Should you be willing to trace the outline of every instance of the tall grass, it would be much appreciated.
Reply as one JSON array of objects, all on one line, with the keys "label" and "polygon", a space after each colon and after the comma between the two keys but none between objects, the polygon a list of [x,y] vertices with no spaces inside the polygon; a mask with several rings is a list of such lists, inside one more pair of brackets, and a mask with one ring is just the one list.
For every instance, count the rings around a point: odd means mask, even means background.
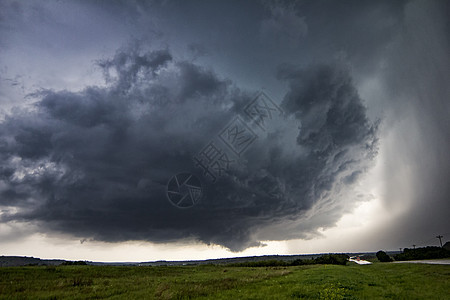
[{"label": "tall grass", "polygon": [[0,299],[102,299],[106,298],[119,299],[387,299],[447,299],[450,288],[450,266],[438,265],[376,263],[372,265],[320,265],[237,267],[228,265],[215,266],[211,265],[196,266],[124,267],[102,266],[14,267],[0,268]]}]

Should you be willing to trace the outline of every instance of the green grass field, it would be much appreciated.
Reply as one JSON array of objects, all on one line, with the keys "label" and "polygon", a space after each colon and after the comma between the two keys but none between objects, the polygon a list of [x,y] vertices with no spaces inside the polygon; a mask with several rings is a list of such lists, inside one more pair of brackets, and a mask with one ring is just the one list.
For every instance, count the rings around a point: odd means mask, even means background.
[{"label": "green grass field", "polygon": [[450,299],[450,265],[405,264],[377,263],[372,265],[349,265],[345,266],[329,265],[312,265],[308,266],[256,268],[220,266],[136,267],[90,266],[28,267],[16,267],[0,268],[0,299],[101,299],[105,298],[118,299],[299,299]]}]

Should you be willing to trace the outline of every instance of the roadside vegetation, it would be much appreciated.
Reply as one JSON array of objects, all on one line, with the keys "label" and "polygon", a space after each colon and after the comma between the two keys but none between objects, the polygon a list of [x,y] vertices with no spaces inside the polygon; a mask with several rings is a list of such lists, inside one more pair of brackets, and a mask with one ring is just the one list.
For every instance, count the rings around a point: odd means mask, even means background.
[{"label": "roadside vegetation", "polygon": [[401,254],[394,255],[395,260],[399,261],[412,260],[433,259],[450,258],[450,251],[444,248],[432,246],[425,247],[413,249],[405,248]]}]

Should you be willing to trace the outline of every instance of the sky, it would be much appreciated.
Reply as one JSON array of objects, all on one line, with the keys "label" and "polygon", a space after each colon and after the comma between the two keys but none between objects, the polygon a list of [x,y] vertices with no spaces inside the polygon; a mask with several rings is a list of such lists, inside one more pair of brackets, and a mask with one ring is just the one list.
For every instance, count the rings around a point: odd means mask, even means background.
[{"label": "sky", "polygon": [[17,255],[78,260],[121,261],[185,260],[257,255],[373,251],[439,244],[438,234],[450,241],[450,22],[450,3],[446,1],[62,1],[0,1],[0,255]]}]

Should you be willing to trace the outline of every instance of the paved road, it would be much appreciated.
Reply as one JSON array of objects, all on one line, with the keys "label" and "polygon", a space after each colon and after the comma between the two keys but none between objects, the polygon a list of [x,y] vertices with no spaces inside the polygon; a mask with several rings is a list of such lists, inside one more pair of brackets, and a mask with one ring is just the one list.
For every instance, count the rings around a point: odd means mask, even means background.
[{"label": "paved road", "polygon": [[421,260],[403,261],[397,261],[393,263],[416,263],[433,264],[437,264],[450,265],[450,259],[441,259],[439,260]]},{"label": "paved road", "polygon": [[349,261],[355,262],[355,263],[363,265],[368,264],[373,264],[370,262],[365,260],[361,260],[361,258],[359,261],[355,259],[350,258]]}]

